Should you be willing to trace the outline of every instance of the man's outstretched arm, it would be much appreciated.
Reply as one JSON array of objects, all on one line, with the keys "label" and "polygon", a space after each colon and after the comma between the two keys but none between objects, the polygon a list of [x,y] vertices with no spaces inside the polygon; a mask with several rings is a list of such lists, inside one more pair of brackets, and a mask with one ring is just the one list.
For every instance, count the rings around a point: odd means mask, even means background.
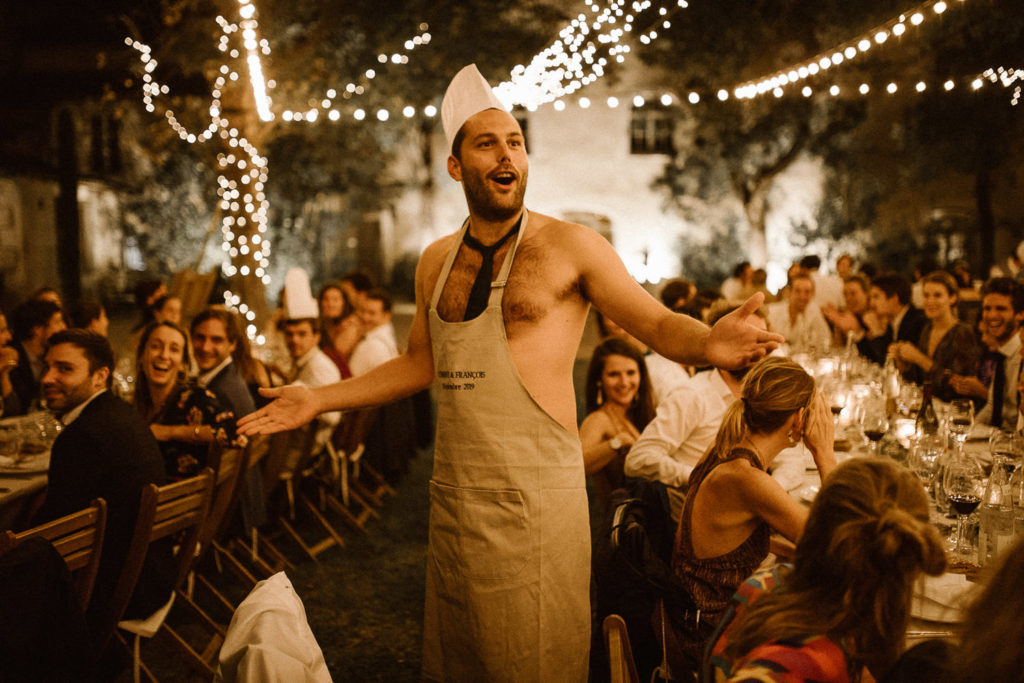
[{"label": "man's outstretched arm", "polygon": [[240,419],[238,423],[239,433],[248,435],[273,433],[293,429],[309,422],[321,412],[351,409],[388,403],[412,394],[429,386],[433,379],[434,369],[426,312],[424,262],[428,260],[429,247],[417,268],[416,289],[417,309],[410,332],[407,351],[400,356],[379,366],[366,374],[336,383],[315,388],[293,385],[269,389],[260,389],[261,394],[275,400],[268,405]]}]

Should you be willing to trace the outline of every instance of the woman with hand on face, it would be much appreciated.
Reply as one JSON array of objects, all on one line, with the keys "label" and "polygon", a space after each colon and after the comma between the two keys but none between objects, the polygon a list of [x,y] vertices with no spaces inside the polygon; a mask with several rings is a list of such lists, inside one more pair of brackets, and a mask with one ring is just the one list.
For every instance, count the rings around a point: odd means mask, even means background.
[{"label": "woman with hand on face", "polygon": [[196,475],[206,464],[210,444],[215,441],[224,446],[244,447],[245,437],[236,437],[234,415],[229,411],[223,410],[214,394],[186,379],[192,363],[189,339],[181,328],[170,322],[153,322],[143,330],[137,349],[137,384],[133,405],[149,425],[160,446],[169,480],[177,480]]},{"label": "woman with hand on face", "polygon": [[673,670],[696,670],[706,642],[739,585],[769,556],[771,532],[775,531],[792,543],[801,536],[808,513],[767,471],[778,453],[803,441],[812,456],[823,482],[836,464],[833,449],[833,420],[823,395],[817,391],[812,377],[798,364],[783,357],[769,357],[752,366],[742,381],[739,398],[725,412],[715,442],[691,473],[684,507],[677,531],[672,561],[673,574],[684,590],[673,604],[666,604],[669,650],[677,657]]},{"label": "woman with hand on face", "polygon": [[593,478],[599,500],[606,505],[610,502],[612,491],[621,485],[626,454],[646,425],[653,419],[654,411],[651,387],[643,355],[632,344],[614,337],[605,340],[595,350],[588,369],[585,394],[587,414],[580,427],[585,472]]},{"label": "woman with hand on face", "polygon": [[953,276],[943,271],[933,271],[921,279],[924,302],[923,311],[928,319],[917,345],[907,342],[898,342],[891,345],[889,353],[893,355],[909,379],[918,383],[931,383],[934,396],[944,401],[949,401],[961,395],[949,381],[953,375],[967,377],[976,375],[976,367],[981,355],[981,350],[971,326],[958,320],[955,310],[959,289]]}]

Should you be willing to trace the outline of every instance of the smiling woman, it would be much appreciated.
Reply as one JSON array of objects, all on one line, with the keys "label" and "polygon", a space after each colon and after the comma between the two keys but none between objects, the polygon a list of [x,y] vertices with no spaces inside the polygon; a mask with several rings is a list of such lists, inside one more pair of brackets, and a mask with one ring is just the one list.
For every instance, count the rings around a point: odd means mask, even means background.
[{"label": "smiling woman", "polygon": [[205,465],[210,444],[215,441],[223,445],[238,445],[233,413],[223,409],[213,393],[188,381],[187,376],[191,361],[190,341],[184,331],[174,323],[166,321],[150,324],[142,333],[137,350],[137,369],[138,385],[134,397],[134,406],[139,414],[149,425],[159,444],[169,479],[179,479],[194,475]]},{"label": "smiling woman", "polygon": [[595,349],[588,370],[586,385],[587,415],[580,427],[585,471],[592,477],[599,500],[605,505],[609,502],[613,490],[621,485],[625,455],[654,415],[652,391],[643,356],[634,346],[618,338],[609,338]]}]

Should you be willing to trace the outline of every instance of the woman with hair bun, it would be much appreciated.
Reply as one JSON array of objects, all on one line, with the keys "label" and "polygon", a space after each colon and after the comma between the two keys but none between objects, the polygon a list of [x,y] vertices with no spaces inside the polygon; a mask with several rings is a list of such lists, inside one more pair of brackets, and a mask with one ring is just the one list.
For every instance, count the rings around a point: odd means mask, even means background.
[{"label": "woman with hair bun", "polygon": [[778,453],[803,441],[815,461],[822,482],[836,465],[833,450],[833,424],[827,404],[808,373],[799,364],[782,357],[768,357],[750,368],[741,385],[741,397],[727,409],[714,443],[692,472],[676,536],[672,562],[673,573],[686,594],[685,604],[667,606],[671,635],[679,641],[673,649],[682,655],[674,669],[685,667],[696,670],[705,644],[738,587],[768,555],[772,530],[794,543],[800,536],[807,518],[807,510],[792,498],[766,471]]},{"label": "woman with hair bun", "polygon": [[814,681],[829,683],[881,679],[891,668],[904,648],[904,637],[909,621],[913,586],[922,573],[939,576],[946,567],[941,537],[929,523],[928,499],[918,480],[909,470],[889,460],[860,458],[843,463],[824,483],[814,502],[796,549],[794,564],[760,571],[743,584],[734,597],[735,616],[713,648],[709,669],[702,673],[705,681]]}]

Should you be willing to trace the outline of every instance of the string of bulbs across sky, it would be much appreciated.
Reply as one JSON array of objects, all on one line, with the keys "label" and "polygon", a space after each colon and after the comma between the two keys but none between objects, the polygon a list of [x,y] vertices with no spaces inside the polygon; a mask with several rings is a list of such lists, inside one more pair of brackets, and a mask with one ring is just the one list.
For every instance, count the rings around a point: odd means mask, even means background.
[{"label": "string of bulbs across sky", "polygon": [[[689,6],[687,0],[676,0],[672,6],[655,6],[652,0],[613,0],[603,7],[593,0],[587,7],[559,32],[558,37],[525,65],[514,66],[509,79],[495,88],[496,94],[507,107],[519,106],[533,112],[549,102],[556,111],[565,111],[568,97],[604,76],[610,63],[624,63],[631,51],[630,35],[646,46],[659,38],[659,32],[670,28],[674,15]],[[216,136],[227,142],[229,152],[217,154],[219,207],[224,213],[221,224],[223,250],[233,259],[221,267],[226,276],[258,277],[265,284],[271,283],[268,271],[271,246],[266,236],[269,205],[264,189],[267,178],[267,160],[220,111],[223,88],[240,79],[239,69],[226,62],[219,67],[208,108],[209,124],[199,132],[190,131],[169,107],[163,111],[168,123],[183,141],[192,144],[208,142]],[[951,9],[948,0],[929,0],[843,43],[800,62],[730,88],[688,92],[684,100],[694,106],[706,99],[752,99],[770,94],[780,98],[792,87],[858,58],[893,38],[902,38],[911,29]],[[238,20],[216,17],[221,30],[217,49],[235,62],[244,55],[258,117],[268,123],[276,118],[269,93],[277,84],[264,76],[262,57],[271,55],[269,40],[260,37],[256,8],[251,0],[238,0]],[[378,75],[376,68],[368,68],[356,79],[328,90],[306,109],[284,108],[279,119],[288,123],[340,120],[344,114],[336,100],[350,101],[362,95]],[[904,84],[891,81],[883,89],[889,95],[908,89],[919,92],[934,88],[950,91],[962,84],[976,91],[989,82],[1013,89],[1012,102],[1015,106],[1021,98],[1024,69],[997,67],[978,75],[931,84],[921,81]],[[155,113],[157,97],[169,95],[169,87],[153,78],[158,65],[149,45],[126,37],[126,44],[138,51],[143,67],[143,102],[147,111]],[[432,42],[427,23],[422,23],[418,34],[404,42],[403,50],[377,55],[378,66],[409,64],[409,53]],[[254,324],[257,315],[238,295],[226,290],[225,304],[239,311],[247,320],[247,335],[259,344],[266,342]],[[384,107],[372,112],[352,105],[347,112],[355,120],[389,121],[393,113]],[[432,103],[420,108],[408,103],[393,114],[405,118],[437,116],[437,106]],[[681,103],[681,98],[666,92],[655,99],[663,107]],[[580,95],[574,102],[583,110],[599,103]],[[642,93],[631,98],[632,107],[644,107],[649,100]],[[606,97],[604,105],[613,109],[622,103],[618,97]],[[865,97],[874,91],[864,82],[854,92]],[[242,185],[223,174],[228,167],[234,167]],[[847,95],[833,82],[827,90],[831,96]],[[804,84],[799,91],[807,98],[813,94],[812,86]],[[256,225],[256,232],[248,239],[243,233],[247,225]],[[645,20],[650,27],[634,35],[635,26]],[[241,49],[231,46],[240,37]],[[966,0],[949,0],[961,6]]]}]

